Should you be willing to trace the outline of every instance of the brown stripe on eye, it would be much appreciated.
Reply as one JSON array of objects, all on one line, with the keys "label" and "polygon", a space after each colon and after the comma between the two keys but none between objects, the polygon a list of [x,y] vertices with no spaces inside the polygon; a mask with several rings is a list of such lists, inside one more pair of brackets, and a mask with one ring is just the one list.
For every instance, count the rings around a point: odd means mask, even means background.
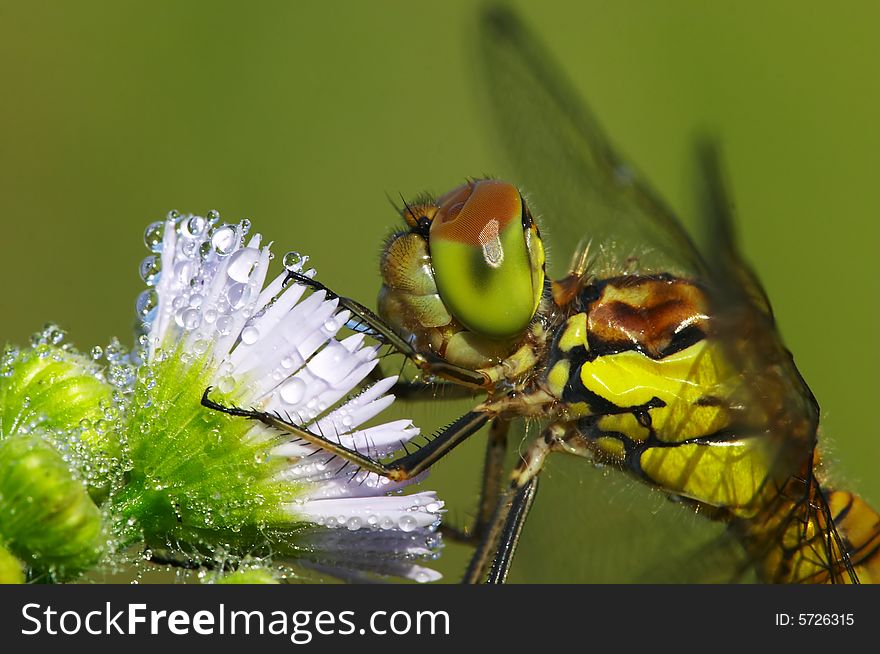
[{"label": "brown stripe on eye", "polygon": [[521,220],[521,200],[518,190],[510,184],[496,180],[483,180],[461,187],[446,195],[438,208],[431,227],[431,237],[464,243],[479,248],[483,247],[487,229],[498,235],[513,219]]}]

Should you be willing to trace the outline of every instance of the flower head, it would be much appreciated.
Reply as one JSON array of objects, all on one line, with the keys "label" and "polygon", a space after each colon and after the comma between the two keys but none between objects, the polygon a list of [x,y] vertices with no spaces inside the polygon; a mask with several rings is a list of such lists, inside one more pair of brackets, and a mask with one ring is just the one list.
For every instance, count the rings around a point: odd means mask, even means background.
[{"label": "flower head", "polygon": [[[261,550],[351,576],[373,572],[429,581],[439,576],[415,561],[435,555],[440,543],[436,532],[443,504],[432,491],[401,495],[402,485],[349,465],[308,443],[253,422],[204,409],[198,402],[205,387],[214,387],[228,403],[278,413],[307,429],[374,457],[386,456],[420,433],[408,419],[381,423],[375,418],[395,400],[389,393],[397,378],[366,381],[377,364],[377,347],[366,344],[363,333],[340,334],[350,315],[323,292],[308,293],[304,284],[285,284],[286,272],[265,283],[272,254],[259,235],[248,236],[250,223],[220,224],[215,213],[206,217],[171,214],[167,220],[148,227],[145,240],[153,252],[140,266],[148,288],[136,301],[143,328],[139,367],[124,389],[131,399],[125,430],[131,460],[130,481],[113,496],[116,510],[132,541],[141,536],[152,546],[204,553],[217,550],[252,554]],[[309,258],[291,254],[283,262],[288,269],[303,272]]]}]

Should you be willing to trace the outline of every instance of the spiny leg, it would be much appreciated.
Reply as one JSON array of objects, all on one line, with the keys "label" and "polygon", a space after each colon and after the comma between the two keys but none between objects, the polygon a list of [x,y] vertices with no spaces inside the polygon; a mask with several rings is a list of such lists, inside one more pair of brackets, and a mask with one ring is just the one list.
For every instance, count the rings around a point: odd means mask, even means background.
[{"label": "spiny leg", "polygon": [[500,584],[505,583],[522,530],[536,496],[538,484],[538,477],[534,476],[515,493],[503,528],[501,532],[500,541],[496,549],[496,553],[486,581],[487,584]]},{"label": "spiny leg", "polygon": [[470,544],[475,544],[479,542],[489,523],[497,506],[501,491],[504,462],[507,446],[507,434],[509,429],[510,421],[499,417],[494,419],[490,425],[484,462],[480,498],[476,519],[472,528],[463,530],[445,525],[441,527],[443,534],[457,541]]},{"label": "spiny leg", "polygon": [[444,359],[430,353],[419,352],[408,342],[403,339],[374,312],[352,299],[339,295],[321,283],[299,273],[289,272],[287,280],[294,280],[315,290],[324,291],[329,297],[339,299],[339,306],[348,310],[370,328],[368,333],[380,339],[405,356],[427,374],[441,376],[459,383],[481,388],[491,386],[491,382],[486,375],[449,363]]},{"label": "spiny leg", "polygon": [[543,467],[544,461],[550,452],[564,450],[563,440],[566,430],[564,425],[554,423],[546,428],[540,437],[533,442],[512,473],[509,487],[500,495],[492,518],[482,535],[481,540],[466,572],[462,583],[479,583],[485,580],[489,583],[504,583],[511,564],[521,532],[537,491],[537,477]]},{"label": "spiny leg", "polygon": [[425,445],[416,451],[386,463],[378,461],[363,453],[345,446],[321,435],[315,434],[283,418],[279,415],[257,410],[225,406],[208,398],[212,388],[207,387],[200,403],[207,408],[225,413],[229,415],[257,420],[268,426],[297,437],[365,470],[388,478],[394,481],[403,481],[413,478],[428,468],[477,431],[495,415],[487,410],[476,409],[467,413],[449,425]]},{"label": "spiny leg", "polygon": [[[481,390],[472,387],[445,380],[429,381],[409,380],[407,381],[397,381],[390,390],[397,400],[408,402],[446,400],[473,399]],[[375,367],[368,377],[371,381],[379,381],[388,377],[380,363]]]}]

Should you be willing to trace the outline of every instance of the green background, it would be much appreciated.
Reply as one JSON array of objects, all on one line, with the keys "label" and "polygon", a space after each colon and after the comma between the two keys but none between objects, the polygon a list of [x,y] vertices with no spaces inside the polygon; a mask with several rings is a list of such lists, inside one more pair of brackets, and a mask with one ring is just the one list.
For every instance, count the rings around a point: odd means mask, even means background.
[{"label": "green background", "polygon": [[[397,222],[387,198],[445,191],[466,177],[503,170],[475,86],[476,3],[358,2],[2,2],[0,6],[0,212],[2,227],[0,338],[21,344],[48,319],[62,324],[80,348],[131,334],[144,226],[174,208],[187,211],[219,210],[228,221],[248,217],[282,252],[290,248],[309,253],[326,284],[370,304],[378,288],[377,262],[383,238]],[[840,480],[880,505],[880,445],[875,420],[880,323],[880,186],[876,178],[880,160],[880,41],[876,37],[880,8],[877,3],[651,2],[519,2],[524,19],[545,39],[616,142],[673,205],[687,213],[691,196],[689,156],[697,129],[710,128],[721,137],[736,200],[743,249],[765,283],[789,347],[823,407],[823,435]],[[688,516],[654,521],[675,534],[651,540],[653,514],[667,511],[664,499],[580,463],[559,460],[550,468],[512,576],[515,580],[621,580],[656,556],[674,556],[677,536],[700,521]],[[476,494],[481,444],[475,441],[437,467],[428,485],[441,491],[455,520],[467,519]],[[445,423],[456,408],[433,406],[414,415],[426,432]],[[462,570],[468,550],[450,545],[439,565],[451,580]]]}]

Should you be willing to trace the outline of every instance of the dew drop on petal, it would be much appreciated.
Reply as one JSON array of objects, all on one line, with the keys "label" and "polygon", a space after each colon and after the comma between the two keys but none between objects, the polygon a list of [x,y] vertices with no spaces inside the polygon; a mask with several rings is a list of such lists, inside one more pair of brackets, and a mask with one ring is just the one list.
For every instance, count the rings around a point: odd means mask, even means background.
[{"label": "dew drop on petal", "polygon": [[409,515],[402,515],[398,520],[398,526],[402,531],[406,532],[410,532],[416,529],[417,525],[417,520],[413,516]]},{"label": "dew drop on petal", "polygon": [[193,259],[197,256],[200,246],[200,242],[196,240],[188,239],[182,242],[180,246],[180,250],[183,255],[189,258],[193,258]]},{"label": "dew drop on petal", "polygon": [[164,221],[156,221],[148,225],[144,233],[144,241],[147,248],[154,252],[161,252],[162,248],[162,243],[164,231]]},{"label": "dew drop on petal", "polygon": [[195,354],[200,355],[205,354],[209,347],[209,342],[204,339],[197,339],[193,344],[192,349]]},{"label": "dew drop on petal", "polygon": [[221,256],[226,256],[232,253],[238,244],[238,236],[235,228],[229,225],[225,225],[217,229],[211,236],[211,243],[216,253]]},{"label": "dew drop on petal", "polygon": [[230,259],[227,269],[227,275],[236,282],[244,283],[248,282],[251,274],[259,262],[260,258],[260,252],[253,248],[243,248],[235,253]]},{"label": "dew drop on petal", "polygon": [[355,531],[359,529],[363,526],[363,521],[360,517],[352,516],[347,520],[345,524],[348,529],[352,531]]},{"label": "dew drop on petal", "polygon": [[386,516],[381,519],[379,525],[381,529],[386,530],[391,530],[394,526],[394,522],[391,518]]},{"label": "dew drop on petal", "polygon": [[218,385],[218,389],[223,393],[227,393],[231,392],[234,388],[234,380],[232,376],[226,375],[220,379]]},{"label": "dew drop on petal", "polygon": [[260,337],[260,332],[256,327],[252,326],[247,326],[242,330],[241,335],[241,341],[246,345],[252,345],[258,341]]},{"label": "dew drop on petal", "polygon": [[198,216],[191,216],[184,224],[184,230],[185,234],[191,237],[198,237],[203,233],[207,225],[207,221],[204,217]]},{"label": "dew drop on petal", "polygon": [[298,378],[292,378],[283,384],[279,390],[279,394],[282,401],[288,404],[298,404],[304,396],[306,389],[306,385],[304,381]]},{"label": "dew drop on petal", "polygon": [[182,314],[182,326],[188,330],[194,330],[198,328],[201,323],[201,313],[196,308],[191,308],[183,311]]},{"label": "dew drop on petal", "polygon": [[252,298],[254,293],[251,287],[246,284],[240,283],[233,283],[226,291],[226,298],[229,305],[233,310],[240,310],[249,303]]},{"label": "dew drop on petal", "polygon": [[204,313],[203,317],[206,323],[213,324],[217,320],[218,316],[217,311],[213,309],[206,309]]},{"label": "dew drop on petal", "polygon": [[160,258],[154,254],[148,256],[142,260],[139,269],[140,275],[143,281],[149,286],[153,286],[157,283],[161,269]]},{"label": "dew drop on petal", "polygon": [[282,260],[282,264],[288,271],[295,272],[300,272],[310,257],[301,254],[297,252],[292,251],[285,254]]},{"label": "dew drop on petal", "polygon": [[136,309],[137,315],[144,319],[150,318],[150,314],[155,310],[158,305],[158,295],[154,289],[147,289],[140,294],[136,301]]}]

